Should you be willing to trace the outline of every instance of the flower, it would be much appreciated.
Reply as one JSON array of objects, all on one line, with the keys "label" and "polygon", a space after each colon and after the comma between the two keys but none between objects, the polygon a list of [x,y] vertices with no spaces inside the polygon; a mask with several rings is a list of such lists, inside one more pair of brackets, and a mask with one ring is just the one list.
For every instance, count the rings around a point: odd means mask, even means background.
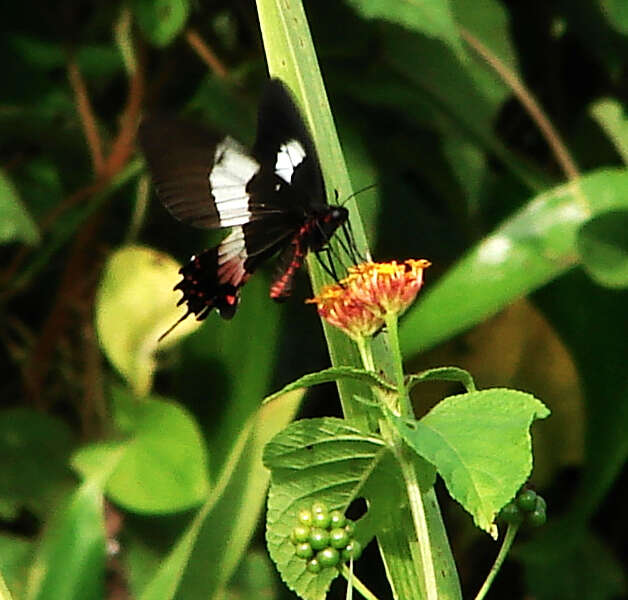
[{"label": "flower", "polygon": [[316,304],[319,315],[331,324],[341,329],[354,339],[373,336],[384,324],[388,316],[402,314],[414,300],[423,283],[423,270],[430,266],[430,261],[410,259],[400,263],[394,261],[387,263],[366,262],[349,268],[349,275],[335,284],[325,286],[319,295],[307,302]]}]

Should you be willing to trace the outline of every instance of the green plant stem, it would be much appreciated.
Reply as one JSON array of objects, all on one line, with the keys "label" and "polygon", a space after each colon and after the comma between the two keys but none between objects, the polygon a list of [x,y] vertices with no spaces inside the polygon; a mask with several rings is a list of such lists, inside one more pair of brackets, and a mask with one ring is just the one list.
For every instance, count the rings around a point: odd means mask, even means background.
[{"label": "green plant stem", "polygon": [[502,545],[494,563],[490,570],[484,583],[475,598],[475,600],[483,600],[491,586],[493,581],[498,573],[511,547],[520,525],[509,525],[506,532]]},{"label": "green plant stem", "polygon": [[356,340],[356,341],[362,362],[365,369],[374,373],[375,369],[374,362],[369,338],[361,337]]},{"label": "green plant stem", "polygon": [[391,355],[394,374],[399,396],[399,403],[401,411],[401,415],[407,418],[413,417],[413,411],[408,394],[406,389],[403,368],[403,361],[400,348],[398,330],[398,315],[395,313],[387,312],[385,317],[386,327],[388,334]]},{"label": "green plant stem", "polygon": [[434,560],[422,495],[418,482],[412,458],[400,439],[397,444],[397,454],[403,475],[416,534],[421,558],[421,567],[427,600],[438,600],[438,589],[434,564]]},{"label": "green plant stem", "polygon": [[340,567],[340,571],[343,576],[366,600],[378,600],[377,596],[374,595],[356,576],[347,566],[348,565],[344,564]]}]

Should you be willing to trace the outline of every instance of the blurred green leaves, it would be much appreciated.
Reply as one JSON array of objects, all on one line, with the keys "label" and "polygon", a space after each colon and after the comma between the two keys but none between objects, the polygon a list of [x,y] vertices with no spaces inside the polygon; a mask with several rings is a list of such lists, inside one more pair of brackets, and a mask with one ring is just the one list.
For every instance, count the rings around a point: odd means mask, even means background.
[{"label": "blurred green leaves", "polygon": [[[171,290],[178,279],[179,265],[167,255],[150,248],[130,246],[122,248],[112,254],[105,269],[96,301],[96,325],[102,348],[112,363],[129,383],[138,396],[146,395],[150,391],[156,364],[156,355],[159,345],[159,337],[185,313],[185,309],[176,307],[180,294]],[[164,340],[162,346],[166,348],[198,327],[198,323],[192,317],[178,325]]]},{"label": "blurred green leaves", "polygon": [[108,497],[125,508],[134,512],[154,514],[170,513],[188,509],[201,503],[209,489],[208,460],[203,440],[197,424],[189,413],[175,403],[152,397],[139,400],[123,388],[115,388],[112,394],[114,417],[123,440],[98,443],[83,448],[74,455],[72,464],[86,479],[101,467],[102,462],[116,463],[107,479],[105,489]]},{"label": "blurred green leaves", "polygon": [[628,207],[628,172],[617,169],[601,171],[585,176],[577,183],[560,186],[535,198],[471,250],[434,286],[429,285],[415,308],[411,309],[402,323],[401,340],[407,354],[416,353],[468,328],[500,310],[515,299],[538,288],[578,263],[577,237],[579,229],[591,216]]},{"label": "blurred green leaves", "polygon": [[67,463],[73,440],[69,427],[57,418],[25,408],[4,409],[0,414],[0,455],[3,459],[0,463],[0,516],[4,519],[10,520],[16,517],[21,509],[25,507],[43,516],[47,507],[54,499],[60,483],[68,477]]},{"label": "blurred green leaves", "polygon": [[374,19],[380,19],[401,25],[410,29],[441,40],[452,47],[457,52],[461,51],[461,45],[449,0],[388,0],[384,2],[380,0],[349,0],[349,4],[353,6],[355,10],[365,18]]},{"label": "blurred green leaves", "polygon": [[39,240],[39,233],[27,210],[20,200],[16,191],[12,183],[4,173],[0,170],[0,214],[2,214],[2,218],[0,222],[0,243],[17,242],[23,242],[30,245],[36,244]]},{"label": "blurred green leaves", "polygon": [[165,46],[171,43],[184,27],[190,10],[190,4],[188,0],[133,0],[132,5],[139,26],[146,37],[154,44],[158,46]]}]

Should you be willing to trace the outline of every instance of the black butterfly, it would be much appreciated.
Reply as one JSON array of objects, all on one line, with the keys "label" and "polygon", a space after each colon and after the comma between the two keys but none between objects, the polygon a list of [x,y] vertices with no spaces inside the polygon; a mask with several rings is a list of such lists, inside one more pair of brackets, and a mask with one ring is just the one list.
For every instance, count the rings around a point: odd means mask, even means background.
[{"label": "black butterfly", "polygon": [[268,82],[259,105],[257,139],[250,153],[230,137],[217,137],[190,123],[174,119],[148,118],[140,125],[139,138],[159,198],[172,215],[182,221],[201,228],[232,228],[231,233],[217,246],[192,257],[179,271],[184,278],[174,287],[184,293],[178,304],[187,303],[187,312],[169,331],[192,313],[201,321],[215,308],[224,319],[231,319],[236,312],[241,288],[256,269],[267,259],[278,254],[278,269],[270,289],[271,298],[281,300],[290,296],[294,274],[302,265],[308,251],[318,252],[324,249],[337,228],[346,226],[349,211],[341,206],[330,206],[326,201],[324,183],[314,144],[294,101],[281,80],[273,79]]}]

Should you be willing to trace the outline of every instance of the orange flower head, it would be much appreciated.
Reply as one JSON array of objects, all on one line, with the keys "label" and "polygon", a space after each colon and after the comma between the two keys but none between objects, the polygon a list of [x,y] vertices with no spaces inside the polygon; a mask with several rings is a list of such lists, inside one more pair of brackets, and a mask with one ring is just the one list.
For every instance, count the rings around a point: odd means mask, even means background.
[{"label": "orange flower head", "polygon": [[319,315],[331,324],[341,329],[354,339],[371,336],[383,326],[387,315],[402,314],[414,300],[423,283],[423,270],[431,265],[429,261],[409,259],[401,263],[394,261],[387,263],[366,262],[350,268],[348,276],[336,284],[325,286],[319,295],[306,302],[317,304]]}]

